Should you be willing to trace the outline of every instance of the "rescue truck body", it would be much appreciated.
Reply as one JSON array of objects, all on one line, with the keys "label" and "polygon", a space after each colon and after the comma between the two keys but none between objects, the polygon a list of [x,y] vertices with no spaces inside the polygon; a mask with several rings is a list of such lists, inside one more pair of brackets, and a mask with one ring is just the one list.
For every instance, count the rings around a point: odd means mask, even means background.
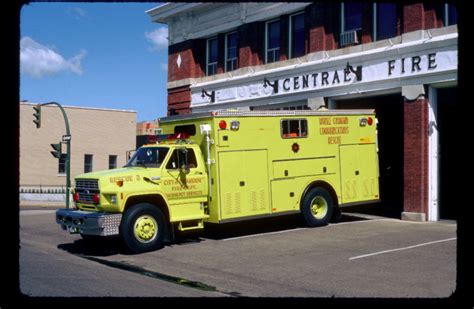
[{"label": "rescue truck body", "polygon": [[56,213],[56,222],[72,233],[80,233],[86,238],[101,236],[120,235],[130,250],[137,253],[158,249],[163,246],[165,237],[171,238],[175,230],[181,231],[201,229],[207,224],[217,224],[272,216],[301,213],[307,225],[313,227],[326,225],[345,206],[379,201],[378,162],[376,119],[373,110],[326,110],[322,111],[219,111],[166,117],[159,120],[164,136],[158,136],[156,142],[142,146],[123,168],[79,175],[75,179],[74,198],[76,209],[59,209]]}]

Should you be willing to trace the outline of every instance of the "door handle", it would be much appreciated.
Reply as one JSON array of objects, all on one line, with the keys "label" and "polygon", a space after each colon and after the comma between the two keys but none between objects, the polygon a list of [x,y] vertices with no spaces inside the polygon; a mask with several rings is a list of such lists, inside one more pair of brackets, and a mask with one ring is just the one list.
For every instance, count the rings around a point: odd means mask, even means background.
[{"label": "door handle", "polygon": [[203,172],[196,171],[195,173],[194,171],[194,175],[203,175]]}]

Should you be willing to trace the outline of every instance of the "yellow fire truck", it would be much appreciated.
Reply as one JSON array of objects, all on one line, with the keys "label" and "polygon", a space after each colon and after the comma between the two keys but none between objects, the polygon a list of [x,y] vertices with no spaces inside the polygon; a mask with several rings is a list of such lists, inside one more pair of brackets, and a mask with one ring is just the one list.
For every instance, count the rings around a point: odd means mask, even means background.
[{"label": "yellow fire truck", "polygon": [[83,174],[76,177],[73,193],[76,209],[57,209],[56,220],[63,229],[73,233],[80,233],[84,238],[119,235],[130,250],[137,253],[159,249],[164,246],[165,238],[172,238],[174,231],[202,229],[206,223],[222,223],[287,214],[300,213],[309,227],[326,226],[333,216],[339,214],[342,206],[379,201],[378,162],[376,118],[373,110],[232,111],[228,110],[166,117],[159,120],[164,134],[156,136],[156,140],[139,148],[123,168]]}]

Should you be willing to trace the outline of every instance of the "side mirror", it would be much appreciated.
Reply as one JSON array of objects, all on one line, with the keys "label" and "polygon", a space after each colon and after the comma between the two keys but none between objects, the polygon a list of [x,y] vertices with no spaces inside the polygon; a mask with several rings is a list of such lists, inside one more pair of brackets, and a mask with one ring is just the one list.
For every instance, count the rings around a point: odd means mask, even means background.
[{"label": "side mirror", "polygon": [[184,149],[180,149],[178,153],[178,159],[180,167],[180,172],[184,174],[188,174],[190,173],[190,169],[187,158],[187,153],[188,153],[187,149],[183,148]]}]

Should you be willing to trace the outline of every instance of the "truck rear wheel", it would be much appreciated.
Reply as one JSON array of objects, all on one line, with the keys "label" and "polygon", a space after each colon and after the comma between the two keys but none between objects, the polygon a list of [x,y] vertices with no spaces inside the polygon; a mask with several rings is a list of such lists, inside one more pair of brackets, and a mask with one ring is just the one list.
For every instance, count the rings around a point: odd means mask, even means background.
[{"label": "truck rear wheel", "polygon": [[334,206],[333,200],[330,194],[324,188],[316,187],[309,190],[304,197],[302,201],[301,208],[301,212],[305,221],[308,226],[313,227],[323,226],[327,225],[332,217]]},{"label": "truck rear wheel", "polygon": [[128,208],[123,215],[120,227],[120,234],[126,246],[134,253],[139,253],[157,250],[164,246],[164,238],[166,226],[164,216],[160,209],[151,204],[141,203]]}]

